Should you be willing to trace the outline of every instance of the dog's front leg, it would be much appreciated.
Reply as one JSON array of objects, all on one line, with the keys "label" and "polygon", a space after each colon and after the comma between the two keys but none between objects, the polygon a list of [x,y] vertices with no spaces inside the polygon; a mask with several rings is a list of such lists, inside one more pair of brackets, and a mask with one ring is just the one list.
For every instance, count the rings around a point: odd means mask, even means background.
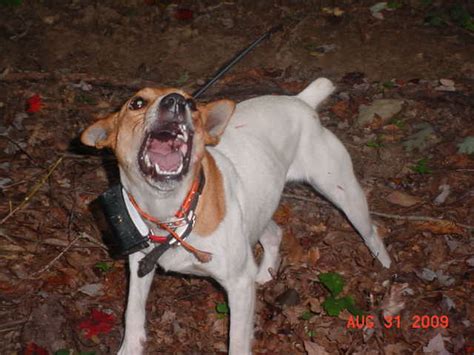
[{"label": "dog's front leg", "polygon": [[130,274],[129,289],[127,307],[125,315],[125,332],[122,344],[118,352],[119,355],[138,355],[143,353],[143,349],[146,341],[145,322],[146,318],[145,313],[146,302],[153,278],[154,270],[145,276],[141,278],[137,275],[139,261],[144,255],[139,252],[129,255],[129,266]]},{"label": "dog's front leg", "polygon": [[247,267],[243,274],[238,277],[232,279],[227,282],[225,287],[227,291],[230,311],[230,318],[229,351],[230,355],[242,355],[251,354],[251,342],[253,337],[253,333],[256,285],[255,279],[257,271],[257,267],[253,260],[248,263],[252,265]]}]

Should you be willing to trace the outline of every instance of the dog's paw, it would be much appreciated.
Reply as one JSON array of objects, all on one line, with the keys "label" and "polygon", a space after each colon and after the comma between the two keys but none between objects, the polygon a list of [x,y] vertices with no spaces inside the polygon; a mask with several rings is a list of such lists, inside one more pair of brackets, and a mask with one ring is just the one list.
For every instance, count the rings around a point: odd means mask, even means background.
[{"label": "dog's paw", "polygon": [[124,339],[124,340],[117,354],[120,355],[139,355],[143,354],[144,350],[144,346],[146,342],[146,337],[141,336],[143,337],[134,337],[133,340]]},{"label": "dog's paw", "polygon": [[278,257],[275,261],[272,266],[268,267],[262,267],[263,265],[260,267],[255,280],[258,284],[262,285],[274,279],[279,267],[281,261],[282,260]]}]

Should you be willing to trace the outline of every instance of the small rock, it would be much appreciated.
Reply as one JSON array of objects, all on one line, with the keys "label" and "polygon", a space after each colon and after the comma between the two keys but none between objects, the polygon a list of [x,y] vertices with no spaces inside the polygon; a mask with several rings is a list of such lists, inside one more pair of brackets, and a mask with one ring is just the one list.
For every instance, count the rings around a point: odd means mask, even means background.
[{"label": "small rock", "polygon": [[357,125],[364,126],[371,123],[376,117],[381,117],[382,123],[386,123],[393,117],[401,111],[403,106],[404,101],[395,99],[379,99],[374,101],[369,106],[361,105],[359,109],[359,114],[357,120]]}]

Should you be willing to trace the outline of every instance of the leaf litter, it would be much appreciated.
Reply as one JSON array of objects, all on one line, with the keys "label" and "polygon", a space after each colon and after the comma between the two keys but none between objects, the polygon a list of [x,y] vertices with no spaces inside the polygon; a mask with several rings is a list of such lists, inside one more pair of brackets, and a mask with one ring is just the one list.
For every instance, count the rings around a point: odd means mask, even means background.
[{"label": "leaf litter", "polygon": [[[410,9],[401,8],[389,13],[388,4],[383,7],[384,21],[375,25],[367,6],[353,4],[344,8],[307,9],[314,19],[290,6],[295,16],[304,22],[290,34],[292,40],[279,39],[278,56],[264,50],[211,89],[208,98],[227,97],[239,100],[264,93],[296,93],[318,72],[334,79],[339,91],[320,108],[323,121],[347,146],[372,209],[395,263],[389,271],[380,268],[342,214],[304,185],[288,184],[275,218],[284,230],[283,261],[275,279],[258,289],[254,351],[274,353],[367,353],[463,352],[469,344],[473,319],[470,285],[466,276],[473,266],[472,216],[472,129],[467,123],[474,115],[468,98],[472,96],[468,67],[455,66],[458,77],[410,68],[403,60],[400,74],[381,78],[359,70],[381,67],[379,58],[374,65],[368,55],[358,67],[355,53],[365,52],[359,45],[351,54],[336,33],[356,33],[368,47],[381,27],[403,31],[396,17]],[[93,61],[87,60],[89,40],[77,45],[80,66],[69,53],[56,48],[59,61],[69,67],[46,78],[34,61],[0,75],[0,113],[4,119],[0,126],[1,218],[5,218],[18,206],[23,206],[2,223],[0,238],[0,282],[2,317],[0,348],[2,353],[69,350],[110,354],[118,349],[123,330],[122,317],[126,298],[127,268],[124,260],[113,260],[102,245],[105,225],[90,203],[118,179],[113,156],[105,152],[83,152],[73,141],[94,116],[110,112],[135,91],[134,81],[143,76],[162,84],[181,82],[188,86],[196,78],[204,79],[227,53],[212,50],[216,60],[197,60],[186,52],[202,38],[210,38],[209,42],[235,49],[248,42],[249,27],[241,28],[242,15],[235,3],[224,3],[214,10],[190,7],[190,12],[162,12],[156,2],[126,14],[113,10],[108,1],[87,10],[88,3],[67,5],[54,24],[70,34],[86,25],[108,35],[107,46],[124,37],[137,42],[148,31],[168,45],[158,46],[151,56],[134,54],[131,65],[123,65],[118,55],[98,70]],[[225,294],[215,284],[203,279],[177,277],[158,272],[147,304],[148,348],[151,353],[183,352],[216,353],[226,350],[228,329]],[[328,315],[322,304],[332,295],[317,277],[329,273],[344,276],[342,292],[332,286],[334,302],[347,296],[345,307],[355,304],[366,314],[399,314],[402,318],[401,329],[348,330],[345,325],[350,313],[341,309],[337,318]],[[413,315],[449,316],[450,328],[416,331],[409,326]],[[372,123],[361,127],[356,123],[362,107],[387,98],[396,104],[388,115],[371,113]],[[282,8],[257,9],[258,23],[279,17]],[[217,34],[212,20],[220,16],[235,27],[227,34]],[[23,14],[45,8],[42,3],[13,10]],[[347,27],[354,15],[364,20],[355,30]],[[314,38],[314,33],[326,34],[331,27],[330,43]],[[94,14],[93,19],[76,20],[69,13]],[[175,70],[153,62],[157,57],[162,63],[179,62]],[[125,32],[122,22],[133,23],[138,32]],[[325,55],[312,56],[306,46],[311,44]],[[31,31],[26,35],[40,44],[42,34]],[[163,27],[157,33],[146,28],[152,23]],[[24,79],[7,81],[11,73],[22,75]],[[110,16],[98,29],[99,14]],[[407,16],[407,27],[419,24]],[[22,63],[32,60],[19,51]],[[60,166],[50,171],[61,156]],[[430,61],[425,53],[421,63]],[[44,21],[31,15],[31,21]],[[147,71],[147,66],[162,72]],[[280,59],[265,62],[267,57]]]}]

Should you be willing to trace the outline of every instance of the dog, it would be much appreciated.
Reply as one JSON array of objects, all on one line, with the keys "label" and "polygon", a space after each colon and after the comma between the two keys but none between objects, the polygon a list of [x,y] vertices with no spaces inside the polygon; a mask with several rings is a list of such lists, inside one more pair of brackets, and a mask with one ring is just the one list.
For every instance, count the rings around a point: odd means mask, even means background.
[{"label": "dog", "polygon": [[[305,181],[345,213],[371,252],[385,268],[390,267],[391,260],[370,218],[365,196],[354,174],[351,159],[346,149],[334,134],[322,126],[314,109],[334,91],[334,85],[327,79],[320,77],[295,96],[261,96],[238,103],[224,99],[204,104],[196,103],[191,96],[179,89],[169,88],[162,89],[145,88],[132,97],[120,110],[92,124],[81,134],[81,140],[85,145],[112,149],[117,158],[122,186],[140,214],[145,225],[153,232],[171,232],[172,239],[179,238],[175,245],[164,252],[157,262],[165,270],[214,278],[227,291],[230,316],[229,352],[236,355],[251,354],[256,286],[271,280],[279,265],[279,247],[283,232],[272,219],[279,202],[285,183],[289,181]],[[142,354],[146,340],[145,323],[145,306],[153,276],[153,271],[139,278],[139,263],[155,246],[150,246],[129,256],[130,283],[125,319],[124,337],[118,354]],[[176,212],[192,199],[190,195],[200,196],[193,211],[192,222],[186,221],[192,228],[185,241],[168,221],[176,221]],[[264,254],[259,266],[254,259],[253,247],[258,241],[263,248]],[[196,192],[197,181],[205,180],[201,190]]]}]

